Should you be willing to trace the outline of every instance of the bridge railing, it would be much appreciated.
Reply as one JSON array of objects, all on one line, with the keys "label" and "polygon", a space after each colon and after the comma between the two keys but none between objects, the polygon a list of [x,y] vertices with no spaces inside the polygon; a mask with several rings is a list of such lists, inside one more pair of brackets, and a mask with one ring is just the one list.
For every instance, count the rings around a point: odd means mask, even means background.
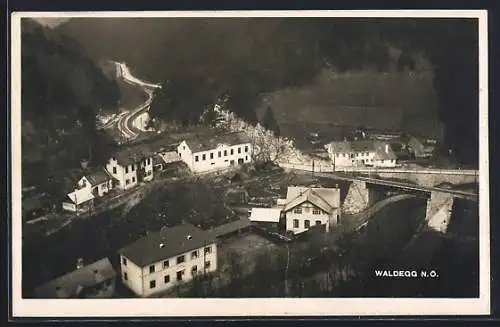
[{"label": "bridge railing", "polygon": [[309,171],[322,172],[334,172],[357,173],[399,173],[403,174],[407,173],[414,174],[433,174],[446,175],[479,176],[479,170],[461,169],[453,169],[421,168],[410,168],[404,167],[394,168],[372,167],[336,167],[332,164],[316,163],[312,164],[304,163],[299,163],[283,162],[279,163],[280,167],[285,168]]}]

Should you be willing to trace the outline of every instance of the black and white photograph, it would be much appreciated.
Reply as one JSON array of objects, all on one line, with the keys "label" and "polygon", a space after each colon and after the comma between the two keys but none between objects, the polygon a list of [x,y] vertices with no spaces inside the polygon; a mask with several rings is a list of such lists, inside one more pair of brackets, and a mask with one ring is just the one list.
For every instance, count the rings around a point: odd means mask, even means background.
[{"label": "black and white photograph", "polygon": [[12,69],[11,112],[12,166],[12,270],[13,312],[23,316],[239,316],[488,314],[490,309],[488,137],[487,11],[364,11],[62,12],[13,12],[11,30]]}]

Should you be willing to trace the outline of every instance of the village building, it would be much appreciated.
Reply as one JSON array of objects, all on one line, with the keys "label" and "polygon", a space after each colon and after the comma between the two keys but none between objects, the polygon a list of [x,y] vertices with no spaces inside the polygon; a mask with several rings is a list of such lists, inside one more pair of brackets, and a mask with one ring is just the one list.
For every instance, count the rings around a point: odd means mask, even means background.
[{"label": "village building", "polygon": [[397,167],[397,158],[389,144],[387,143],[376,140],[356,140],[354,141],[348,141],[332,142],[326,145],[325,148],[329,155],[334,167],[357,167],[361,166],[376,167]]},{"label": "village building", "polygon": [[215,237],[211,232],[202,230],[190,224],[183,224],[172,227],[166,227],[159,231],[151,233],[120,250],[121,281],[139,297],[145,297],[168,290],[172,287],[191,280],[199,274],[204,274],[216,271],[217,267],[217,247]]},{"label": "village building", "polygon": [[280,223],[282,215],[282,210],[279,208],[252,208],[251,210],[249,220],[255,225],[267,231],[272,232],[279,232]]},{"label": "village building", "polygon": [[113,178],[107,171],[101,168],[91,169],[84,168],[86,169],[70,171],[67,177],[67,181],[72,184],[71,190],[67,194],[66,198],[63,200],[62,205],[63,210],[74,212],[85,212],[91,209],[94,204],[94,200],[102,197],[113,189]]},{"label": "village building", "polygon": [[286,230],[294,233],[299,234],[308,230],[313,226],[324,226],[325,231],[331,231],[337,225],[340,218],[341,211],[340,196],[340,190],[337,188],[326,188],[312,187],[292,186],[287,189],[286,203],[282,209],[285,216],[286,224]]},{"label": "village building", "polygon": [[219,135],[215,135],[211,137],[205,135],[182,141],[177,148],[177,152],[179,156],[187,165],[195,173],[224,169],[234,166],[252,162],[252,145],[250,140],[241,132],[236,132]]},{"label": "village building", "polygon": [[154,153],[145,146],[134,146],[136,147],[126,148],[115,153],[108,161],[106,165],[106,169],[115,180],[115,187],[122,190],[126,190],[134,187],[143,182],[147,182],[152,180],[154,175],[153,168],[153,161]]},{"label": "village building", "polygon": [[416,159],[426,159],[431,157],[435,149],[436,141],[432,139],[428,138],[422,138],[410,136],[407,145],[411,155]]},{"label": "village building", "polygon": [[82,260],[77,263],[77,269],[36,288],[35,293],[36,298],[68,299],[73,298],[110,298],[114,297],[115,291],[115,281],[116,273],[108,258],[104,258],[91,264],[84,266]]},{"label": "village building", "polygon": [[247,217],[242,217],[242,218],[217,226],[210,230],[212,234],[217,240],[222,241],[235,236],[240,236],[251,231],[252,229],[252,223]]}]

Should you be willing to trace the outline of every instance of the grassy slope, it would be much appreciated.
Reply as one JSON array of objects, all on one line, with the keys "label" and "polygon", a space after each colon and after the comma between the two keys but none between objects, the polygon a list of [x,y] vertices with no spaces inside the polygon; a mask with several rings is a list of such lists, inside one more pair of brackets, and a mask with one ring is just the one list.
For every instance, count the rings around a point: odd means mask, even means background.
[{"label": "grassy slope", "polygon": [[276,92],[267,97],[258,112],[261,116],[263,111],[268,105],[272,107],[281,126],[283,134],[287,136],[303,136],[304,131],[319,131],[325,133],[332,132],[338,125],[354,126],[363,125],[370,128],[383,129],[404,129],[414,133],[423,133],[431,135],[438,135],[440,128],[436,110],[438,105],[435,92],[432,83],[432,74],[424,72],[412,77],[406,73],[391,72],[386,74],[374,72],[346,73],[341,74],[324,71],[312,84],[299,88],[287,89]]}]

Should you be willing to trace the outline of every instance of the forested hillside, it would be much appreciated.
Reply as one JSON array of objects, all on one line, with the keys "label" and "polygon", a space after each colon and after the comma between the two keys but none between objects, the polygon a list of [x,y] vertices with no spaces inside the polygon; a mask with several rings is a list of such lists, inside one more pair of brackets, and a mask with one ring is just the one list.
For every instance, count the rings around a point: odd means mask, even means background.
[{"label": "forested hillside", "polygon": [[477,60],[477,22],[473,20],[439,19],[394,19],[314,18],[184,18],[180,19],[162,18],[111,18],[101,19],[84,18],[72,20],[58,27],[58,31],[73,36],[81,42],[93,57],[125,61],[134,70],[134,74],[155,82],[162,82],[165,86],[155,97],[151,110],[153,116],[188,123],[198,120],[201,112],[222,95],[228,95],[228,108],[251,122],[256,120],[255,107],[262,95],[287,87],[308,84],[325,66],[336,72],[369,71],[412,71],[418,74],[422,69],[434,74],[434,85],[439,101],[439,116],[445,126],[445,141],[463,163],[476,163],[478,150],[477,121]]},{"label": "forested hillside", "polygon": [[[22,97],[21,101],[22,131],[23,185],[41,184],[53,172],[76,167],[83,158],[96,163],[102,162],[106,154],[106,139],[95,127],[96,112],[102,111],[114,111],[120,96],[116,81],[105,76],[100,68],[89,58],[81,45],[69,36],[62,35],[29,19],[22,19],[21,51],[22,59]],[[52,172],[36,169],[44,166],[49,167]]]}]

